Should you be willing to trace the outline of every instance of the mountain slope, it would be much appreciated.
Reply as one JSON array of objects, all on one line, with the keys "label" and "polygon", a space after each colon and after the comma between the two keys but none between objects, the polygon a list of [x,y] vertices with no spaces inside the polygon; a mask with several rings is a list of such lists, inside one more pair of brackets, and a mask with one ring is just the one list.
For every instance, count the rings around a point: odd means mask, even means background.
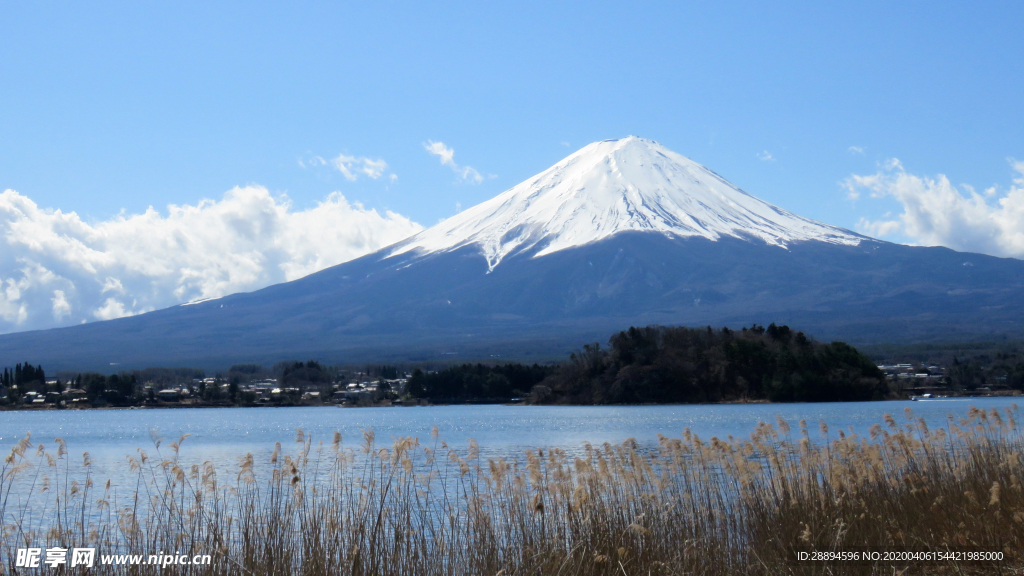
[{"label": "mountain slope", "polygon": [[622,139],[597,142],[584,147],[547,170],[500,194],[396,245],[388,254],[392,256],[409,252],[434,253],[476,244],[492,269],[509,254],[537,247],[534,258],[597,241],[625,231],[654,232],[677,237],[702,237],[714,240],[724,237],[752,238],[782,248],[794,242],[812,240],[856,246],[864,238],[854,233],[794,215],[743,192],[707,168],[652,141],[632,136]]},{"label": "mountain slope", "polygon": [[614,330],[644,324],[729,325],[788,323],[822,339],[841,338],[861,342],[962,339],[1024,333],[1024,261],[884,243],[796,216],[749,196],[702,167],[651,142],[634,138],[591,145],[523,184],[397,245],[292,282],[129,318],[53,330],[0,336],[0,362],[31,360],[53,369],[188,365],[219,368],[232,363],[314,357],[332,362],[503,357],[558,358],[586,341],[604,341]]}]

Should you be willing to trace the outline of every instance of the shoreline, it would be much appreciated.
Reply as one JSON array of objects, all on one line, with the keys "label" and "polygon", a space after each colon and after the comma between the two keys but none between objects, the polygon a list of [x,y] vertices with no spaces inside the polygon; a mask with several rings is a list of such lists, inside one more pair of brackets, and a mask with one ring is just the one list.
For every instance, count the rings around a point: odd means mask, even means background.
[{"label": "shoreline", "polygon": [[[331,407],[348,409],[369,408],[402,408],[464,406],[497,406],[576,407],[643,407],[666,406],[756,405],[771,404],[777,405],[850,403],[855,401],[787,402],[775,402],[765,399],[740,399],[715,402],[683,403],[594,404],[531,404],[523,402],[459,402],[393,403],[364,406],[339,404],[324,404],[284,405],[272,404],[224,405],[201,403],[188,404],[170,403],[158,405],[120,406],[61,407],[50,404],[45,406],[0,406],[0,412],[104,411],[111,410],[159,410],[261,408],[271,409],[284,408],[327,408]],[[918,401],[931,402],[953,400],[997,398],[1024,398],[1024,392],[1012,391],[1016,393],[1002,393],[978,395],[955,395],[927,398],[889,398],[881,400],[867,400],[859,402],[880,402]]]}]

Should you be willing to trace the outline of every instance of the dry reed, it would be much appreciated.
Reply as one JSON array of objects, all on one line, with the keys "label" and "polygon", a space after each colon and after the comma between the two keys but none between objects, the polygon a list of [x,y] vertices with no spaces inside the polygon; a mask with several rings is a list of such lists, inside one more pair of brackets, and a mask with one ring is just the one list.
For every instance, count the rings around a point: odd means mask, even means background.
[{"label": "dry reed", "polygon": [[[223,477],[211,464],[185,466],[178,457],[183,439],[151,455],[142,450],[127,459],[134,485],[127,500],[93,484],[89,455],[72,475],[65,444],[59,438],[52,453],[26,436],[12,448],[0,475],[0,572],[27,573],[14,565],[17,547],[95,546],[100,554],[130,552],[147,555],[162,551],[214,555],[210,566],[95,566],[90,574],[433,574],[530,575],[655,574],[807,574],[984,573],[996,571],[995,565],[943,564],[811,565],[791,561],[800,546],[835,551],[870,545],[909,550],[942,550],[972,547],[1006,554],[1000,573],[1020,573],[1019,551],[1024,537],[1024,448],[1013,410],[987,412],[972,408],[967,417],[933,430],[908,412],[902,425],[889,416],[866,437],[831,431],[824,423],[812,434],[804,421],[794,433],[786,422],[760,424],[748,440],[703,440],[688,431],[680,438],[659,437],[658,447],[642,447],[632,439],[618,445],[586,446],[571,454],[559,449],[525,451],[521,458],[481,460],[476,443],[463,450],[450,448],[433,433],[429,442],[404,437],[380,448],[369,430],[358,447],[345,447],[339,433],[323,444],[298,431],[294,449],[276,447],[267,466],[258,466],[251,454],[240,458],[238,469]],[[64,566],[54,573],[87,573]]]}]

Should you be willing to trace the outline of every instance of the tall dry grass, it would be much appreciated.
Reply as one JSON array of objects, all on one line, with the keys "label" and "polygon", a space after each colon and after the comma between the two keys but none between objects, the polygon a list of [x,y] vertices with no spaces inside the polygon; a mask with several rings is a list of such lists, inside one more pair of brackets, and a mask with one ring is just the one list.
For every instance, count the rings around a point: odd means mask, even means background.
[{"label": "tall dry grass", "polygon": [[[212,566],[163,568],[165,574],[504,574],[795,574],[996,573],[997,567],[962,564],[918,566],[882,562],[864,566],[794,564],[794,550],[812,545],[820,550],[848,550],[862,545],[930,551],[967,546],[1005,553],[1010,560],[999,571],[1019,574],[1024,521],[1024,444],[1012,412],[971,410],[966,418],[933,430],[911,415],[901,424],[889,416],[865,438],[821,427],[812,433],[802,421],[794,432],[786,422],[759,425],[748,440],[703,440],[688,431],[680,438],[661,437],[656,448],[643,448],[631,439],[619,445],[584,446],[572,455],[560,449],[526,451],[520,458],[482,460],[475,442],[463,451],[449,448],[434,435],[428,443],[404,437],[379,448],[371,431],[366,431],[359,447],[345,447],[339,434],[322,444],[299,431],[293,449],[277,447],[264,467],[247,454],[230,473],[216,471],[212,464],[185,466],[179,458],[181,440],[151,454],[141,451],[127,459],[134,483],[127,496],[93,484],[88,454],[82,472],[71,473],[65,444],[58,439],[53,453],[25,437],[11,450],[0,475],[1,571],[22,574],[44,569],[15,568],[15,550],[23,546],[94,546],[101,552],[213,554]],[[89,574],[157,574],[153,567],[95,566]]]}]

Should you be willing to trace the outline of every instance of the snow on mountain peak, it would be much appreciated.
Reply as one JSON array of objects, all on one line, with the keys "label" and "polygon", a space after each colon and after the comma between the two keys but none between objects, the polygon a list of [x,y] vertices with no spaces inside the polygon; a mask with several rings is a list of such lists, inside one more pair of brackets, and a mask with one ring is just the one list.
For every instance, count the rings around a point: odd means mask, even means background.
[{"label": "snow on mountain peak", "polygon": [[715,241],[724,236],[760,241],[785,248],[789,243],[810,240],[855,246],[864,238],[851,232],[792,214],[743,192],[707,168],[650,140],[634,137],[595,142],[575,152],[548,169],[493,198],[464,211],[396,245],[389,256],[411,252],[424,253],[443,252],[476,243],[493,270],[508,254],[537,247],[534,257],[601,240],[623,231],[650,231],[678,237],[701,236]]}]

